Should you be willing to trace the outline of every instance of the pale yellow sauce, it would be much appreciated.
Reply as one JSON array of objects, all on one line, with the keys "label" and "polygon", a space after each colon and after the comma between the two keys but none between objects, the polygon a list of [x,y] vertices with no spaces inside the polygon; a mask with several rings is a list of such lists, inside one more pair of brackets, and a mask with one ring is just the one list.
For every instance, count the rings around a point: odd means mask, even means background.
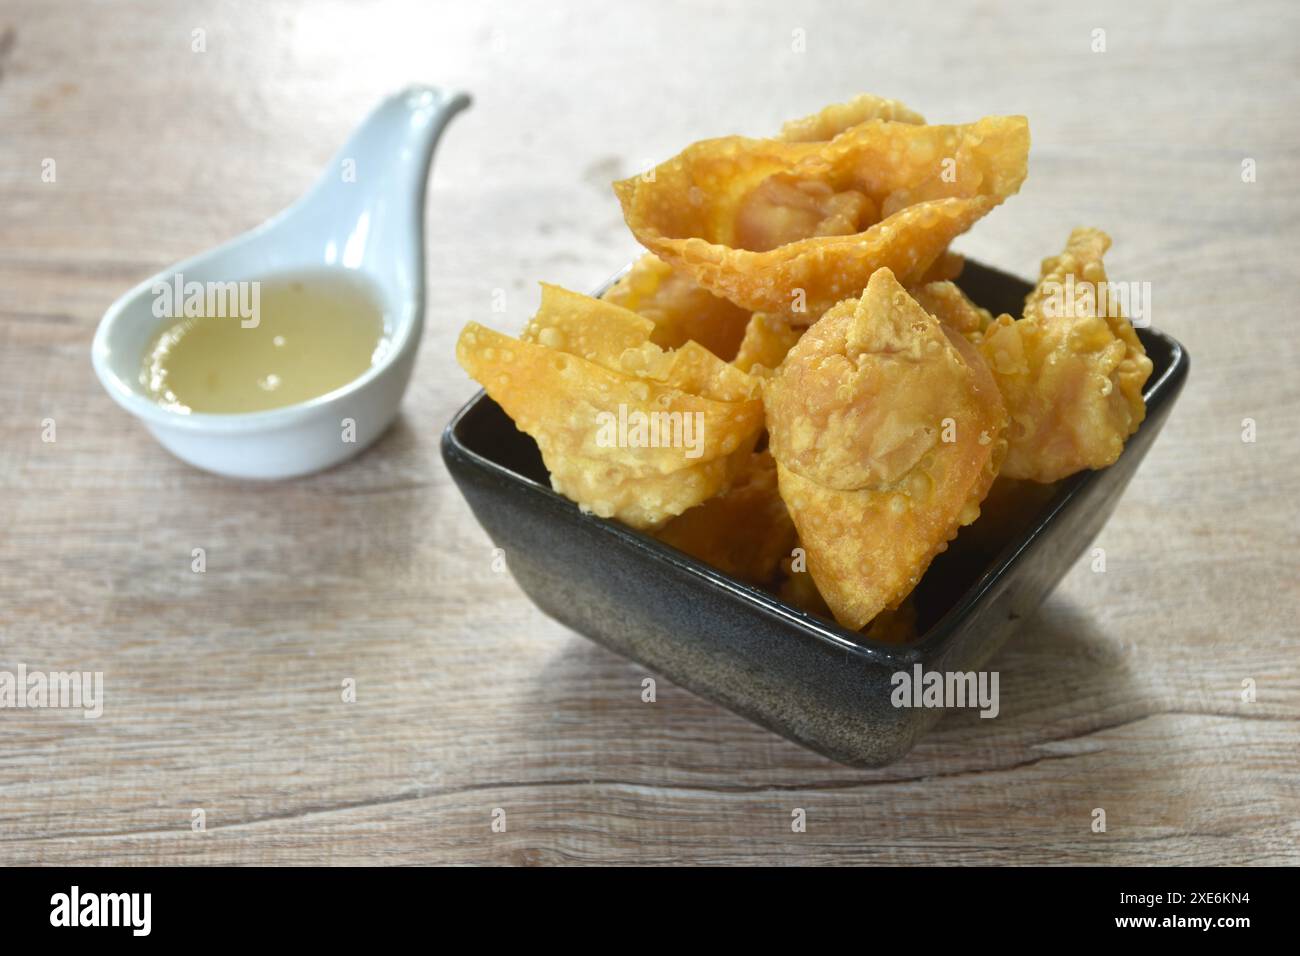
[{"label": "pale yellow sauce", "polygon": [[148,395],[162,405],[188,413],[243,413],[260,411],[303,402],[335,390],[360,377],[386,354],[388,346],[381,307],[361,283],[324,272],[260,281],[256,297],[246,288],[240,306],[215,310],[235,314],[191,316],[167,320],[144,351],[140,380]]}]

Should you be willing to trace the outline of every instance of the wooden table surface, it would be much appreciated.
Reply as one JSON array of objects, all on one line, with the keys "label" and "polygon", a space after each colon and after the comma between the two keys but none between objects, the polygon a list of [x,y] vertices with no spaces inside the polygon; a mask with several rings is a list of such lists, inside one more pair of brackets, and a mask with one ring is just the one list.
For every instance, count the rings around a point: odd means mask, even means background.
[{"label": "wooden table surface", "polygon": [[[104,712],[96,721],[69,710],[0,709],[0,863],[1300,863],[1300,659],[1296,639],[1300,377],[1295,316],[1300,210],[1300,16],[1293,2],[1035,6],[910,4],[654,3],[206,3],[7,0],[0,17],[0,669],[103,671]],[[783,120],[864,90],[902,98],[936,122],[1024,112],[1035,138],[1027,186],[959,243],[967,254],[1029,276],[1078,223],[1105,227],[1115,238],[1111,278],[1151,282],[1154,324],[1187,344],[1194,365],[1188,390],[1097,543],[1108,554],[1105,574],[1082,561],[992,664],[1002,675],[999,719],[954,713],[898,764],[871,772],[837,766],[661,679],[656,704],[641,703],[643,670],[543,617],[492,563],[492,546],[452,484],[438,454],[439,431],[474,388],[452,359],[453,336],[469,318],[515,333],[536,306],[538,279],[589,289],[636,252],[608,184],[708,134],[770,132]],[[136,281],[260,222],[294,199],[378,98],[415,80],[465,87],[477,101],[448,131],[435,164],[427,213],[428,326],[401,420],[371,451],[330,473],[275,485],[226,481],[178,463],[105,395],[89,368],[89,342],[105,306]],[[791,832],[792,809],[806,809],[807,832]],[[1093,809],[1106,810],[1106,833],[1092,832]],[[206,573],[190,570],[197,547],[206,549]]]}]

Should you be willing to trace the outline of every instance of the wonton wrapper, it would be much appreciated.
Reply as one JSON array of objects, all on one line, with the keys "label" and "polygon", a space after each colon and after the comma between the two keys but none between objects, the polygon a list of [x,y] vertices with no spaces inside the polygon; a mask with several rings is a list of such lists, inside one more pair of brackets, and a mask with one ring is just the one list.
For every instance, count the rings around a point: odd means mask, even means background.
[{"label": "wonton wrapper", "polygon": [[922,277],[919,284],[923,285],[936,282],[956,280],[961,274],[965,264],[964,256],[946,249],[934,262]]},{"label": "wonton wrapper", "polygon": [[904,644],[915,640],[917,636],[917,609],[910,595],[898,607],[884,609],[864,628],[864,633],[869,637],[884,643],[895,644]]},{"label": "wonton wrapper", "polygon": [[1024,534],[1040,516],[1056,494],[1059,486],[1009,478],[1000,472],[980,507],[980,516],[971,526],[963,528],[953,546],[985,564],[993,560],[1014,538]]},{"label": "wonton wrapper", "polygon": [[[637,528],[653,528],[724,490],[745,465],[764,423],[754,380],[693,342],[667,353],[649,341],[651,321],[614,305],[544,284],[541,308],[518,341],[472,322],[466,325],[457,344],[457,359],[523,431],[535,438],[555,490],[602,517],[614,517]],[[635,429],[636,413],[663,427]],[[669,441],[655,448],[645,444],[661,437]],[[624,421],[629,441],[619,444]]]},{"label": "wonton wrapper", "polygon": [[[1086,468],[1103,468],[1117,461],[1126,440],[1146,417],[1142,390],[1153,368],[1130,322],[1110,303],[1102,259],[1111,239],[1098,229],[1078,228],[1071,233],[1064,254],[1043,260],[1040,283],[1027,299],[1023,319],[1001,316],[986,329],[979,346],[1005,399],[1011,420],[1008,431],[1009,451],[1001,471],[1008,477],[1051,483]],[[1069,279],[1076,297],[1072,305],[1064,300]]]},{"label": "wonton wrapper", "polygon": [[649,341],[665,349],[675,349],[690,341],[697,342],[724,360],[731,360],[736,354],[751,313],[699,287],[689,276],[676,272],[666,263],[649,252],[636,261],[625,275],[603,294],[602,299],[642,315],[654,322]]},{"label": "wonton wrapper", "polygon": [[642,244],[667,262],[691,275],[697,284],[749,310],[777,313],[806,324],[835,302],[859,293],[875,270],[886,266],[907,286],[922,281],[953,238],[1018,189],[1026,174],[1029,137],[1024,117],[990,117],[965,126],[928,126],[876,119],[852,126],[827,142],[791,142],[730,137],[699,142],[648,174],[614,184],[629,226]]},{"label": "wonton wrapper", "polygon": [[897,607],[961,526],[974,521],[1005,451],[1006,412],[991,375],[975,348],[920,307],[886,269],[873,274],[860,300],[846,300],[827,312],[795,345],[776,374],[763,382],[771,451],[777,462],[780,490],[796,526],[816,587],[841,625],[858,630],[887,608]]},{"label": "wonton wrapper", "polygon": [[[811,575],[807,570],[799,571],[793,570],[793,559],[787,558],[781,562],[782,579],[777,590],[777,595],[782,601],[807,613],[826,618],[833,619],[832,613],[816,587]],[[796,538],[796,547],[801,547]]]},{"label": "wonton wrapper", "polygon": [[744,372],[754,375],[766,375],[779,367],[789,351],[799,339],[804,329],[792,326],[782,317],[755,312],[751,318],[733,364]]},{"label": "wonton wrapper", "polygon": [[929,282],[908,291],[919,304],[942,323],[958,332],[972,344],[979,345],[985,331],[993,321],[991,313],[973,303],[957,285],[950,281]]},{"label": "wonton wrapper", "polygon": [[[601,297],[654,321],[651,341],[666,349],[678,348],[688,341],[696,341],[723,359],[734,359],[752,313],[699,287],[688,275],[678,272],[652,253],[646,253]],[[921,124],[924,118],[899,102],[863,93],[847,103],[830,105],[817,113],[785,124],[777,138],[789,142],[825,142],[854,126],[876,119]],[[923,281],[951,279],[960,274],[964,261],[959,254],[944,252],[930,269]],[[737,366],[748,371],[747,365],[736,358]]]},{"label": "wonton wrapper", "polygon": [[660,540],[735,578],[760,586],[767,584],[773,579],[780,561],[789,554],[794,545],[795,531],[787,510],[778,493],[775,463],[767,452],[754,453],[729,489],[673,519],[655,534]]},{"label": "wonton wrapper", "polygon": [[[783,602],[815,616],[833,619],[833,614],[818,590],[811,574],[806,571],[797,572],[793,570],[793,561],[787,558],[781,564],[783,576],[776,594]],[[894,609],[886,608],[879,613],[861,630],[866,636],[886,643],[897,644],[907,643],[916,639],[917,612],[913,598],[910,594]]]},{"label": "wonton wrapper", "polygon": [[[868,94],[862,94],[847,103],[829,105],[815,114],[785,123],[777,138],[789,142],[826,142],[848,129],[872,120],[890,120],[923,125],[925,121],[923,117],[900,102]],[[919,282],[925,283],[956,279],[961,273],[964,266],[964,256],[946,250],[934,263]]]},{"label": "wonton wrapper", "polygon": [[787,122],[783,125],[777,138],[787,142],[826,142],[848,129],[873,120],[885,120],[922,125],[926,122],[923,117],[900,102],[868,94],[862,94],[845,103],[830,105],[814,114]]}]

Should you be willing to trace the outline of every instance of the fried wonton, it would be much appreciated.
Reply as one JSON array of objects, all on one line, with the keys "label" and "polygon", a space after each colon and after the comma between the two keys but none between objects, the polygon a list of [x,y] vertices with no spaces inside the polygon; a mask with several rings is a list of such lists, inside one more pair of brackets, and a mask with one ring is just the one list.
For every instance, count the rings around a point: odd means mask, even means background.
[{"label": "fried wonton", "polygon": [[971,343],[978,345],[985,331],[993,321],[991,313],[973,303],[957,285],[950,281],[929,282],[908,291],[919,304],[942,323],[958,332]]},{"label": "fried wonton", "polygon": [[900,102],[869,94],[862,94],[847,102],[828,106],[814,114],[787,122],[783,125],[777,138],[787,142],[826,142],[848,129],[873,120],[886,120],[921,125],[925,122],[923,117]]},{"label": "fried wonton", "polygon": [[863,629],[866,636],[884,643],[895,644],[904,644],[915,640],[917,636],[917,610],[914,601],[910,595],[898,607],[884,609]]},{"label": "fried wonton", "polygon": [[771,138],[724,137],[697,142],[651,172],[613,184],[627,223],[647,252],[598,300],[544,284],[541,308],[517,340],[469,322],[458,341],[457,359],[539,448],[555,489],[599,516],[617,518],[739,580],[769,589],[789,604],[891,644],[915,639],[921,593],[913,590],[935,557],[955,541],[950,566],[990,560],[1035,519],[1066,475],[1112,464],[1145,415],[1142,389],[1152,369],[1139,339],[1111,296],[1102,260],[1111,240],[1096,229],[1075,229],[1063,254],[1043,261],[1041,280],[1018,319],[979,308],[954,282],[964,265],[949,243],[1020,188],[1026,175],[1030,132],[1023,116],[992,116],[966,125],[932,125],[900,102],[864,95],[788,122]]},{"label": "fried wonton", "polygon": [[[688,275],[676,270],[650,252],[643,256],[601,297],[650,319],[655,323],[650,340],[663,348],[676,348],[693,339],[720,357],[729,360],[735,357],[751,313],[699,287]],[[849,102],[831,105],[815,114],[785,123],[777,138],[790,142],[826,142],[846,129],[871,120],[888,120],[921,124],[924,118],[899,102],[864,93]],[[936,274],[930,278],[952,278],[961,271],[961,257],[949,254],[936,261]]]},{"label": "fried wonton", "polygon": [[764,423],[755,380],[694,342],[668,352],[650,341],[653,322],[618,306],[544,284],[541,308],[518,341],[472,322],[465,326],[457,345],[457,360],[517,424],[536,441],[556,490],[601,517],[613,517],[637,528],[653,528],[723,491],[744,468]]},{"label": "fried wonton", "polygon": [[[862,94],[847,103],[829,105],[817,113],[784,124],[777,138],[789,142],[826,142],[848,129],[873,120],[890,120],[924,125],[924,118],[900,102],[868,94]],[[964,257],[952,251],[945,251],[934,263],[920,281],[924,283],[956,279],[961,273],[964,266]]]},{"label": "fried wonton", "polygon": [[784,317],[755,312],[749,322],[733,364],[745,372],[756,375],[765,375],[779,367],[786,355],[798,340],[804,329],[792,326]]},{"label": "fried wonton", "polygon": [[828,311],[793,347],[776,374],[763,382],[771,451],[777,462],[779,487],[807,554],[807,567],[837,621],[853,630],[863,627],[885,609],[897,607],[961,526],[974,522],[1005,451],[1006,410],[990,373],[976,349],[918,305],[887,269],[874,273],[860,299],[846,300]]},{"label": "fried wonton", "polygon": [[1146,417],[1142,391],[1153,366],[1134,330],[1111,295],[1102,259],[1111,239],[1101,230],[1082,228],[1072,231],[1063,254],[1043,260],[1040,283],[1027,299],[1024,315],[1019,321],[1003,315],[987,327],[979,346],[1006,401],[1011,420],[1008,431],[1009,451],[1001,470],[1008,477],[1051,483],[1083,469],[1106,467],[1117,460],[1127,439]]},{"label": "fried wonton", "polygon": [[[797,571],[793,569],[794,560],[787,558],[781,563],[782,577],[776,593],[783,602],[810,614],[825,618],[833,618],[833,614],[818,590],[815,581],[807,570]],[[913,598],[910,594],[897,608],[881,610],[861,631],[868,637],[885,643],[902,644],[915,640],[917,636],[917,611]]]},{"label": "fried wonton", "polygon": [[961,274],[965,264],[965,259],[961,254],[947,250],[938,257],[922,277],[920,281],[921,285],[935,282],[956,280]]},{"label": "fried wonton", "polygon": [[731,360],[736,354],[751,313],[699,287],[689,276],[675,271],[661,259],[648,253],[636,261],[626,274],[604,293],[603,299],[644,316],[654,322],[649,341],[665,349],[676,349],[690,341],[697,342],[724,360]]},{"label": "fried wonton", "polygon": [[795,539],[794,527],[778,492],[775,462],[765,450],[752,455],[729,489],[673,519],[655,534],[660,540],[736,578],[757,585],[766,585],[773,579],[780,561],[790,553]]},{"label": "fried wonton", "polygon": [[918,284],[945,254],[950,241],[1019,188],[1027,172],[1028,126],[1023,117],[989,117],[964,126],[930,126],[880,119],[858,123],[826,142],[792,142],[728,137],[698,142],[648,174],[614,184],[629,226],[642,244],[703,287],[746,309],[789,316],[794,323],[808,324],[841,298],[858,295],[876,269],[887,267],[906,285]]},{"label": "fried wonton", "polygon": [[787,558],[781,562],[782,577],[776,594],[782,601],[807,613],[826,618],[833,618],[832,613],[817,588],[810,573],[806,569],[794,570],[794,560]]}]

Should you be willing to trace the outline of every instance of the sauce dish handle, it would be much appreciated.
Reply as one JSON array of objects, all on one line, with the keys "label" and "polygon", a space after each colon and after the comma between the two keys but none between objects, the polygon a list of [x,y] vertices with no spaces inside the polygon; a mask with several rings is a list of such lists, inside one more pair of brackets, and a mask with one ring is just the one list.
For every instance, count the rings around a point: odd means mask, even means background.
[{"label": "sauce dish handle", "polygon": [[325,246],[320,250],[325,263],[381,274],[397,267],[405,272],[401,279],[417,282],[423,266],[423,213],[428,173],[440,135],[451,118],[470,105],[470,97],[463,92],[447,91],[431,86],[412,86],[385,99],[356,129],[312,187],[284,216]]}]

